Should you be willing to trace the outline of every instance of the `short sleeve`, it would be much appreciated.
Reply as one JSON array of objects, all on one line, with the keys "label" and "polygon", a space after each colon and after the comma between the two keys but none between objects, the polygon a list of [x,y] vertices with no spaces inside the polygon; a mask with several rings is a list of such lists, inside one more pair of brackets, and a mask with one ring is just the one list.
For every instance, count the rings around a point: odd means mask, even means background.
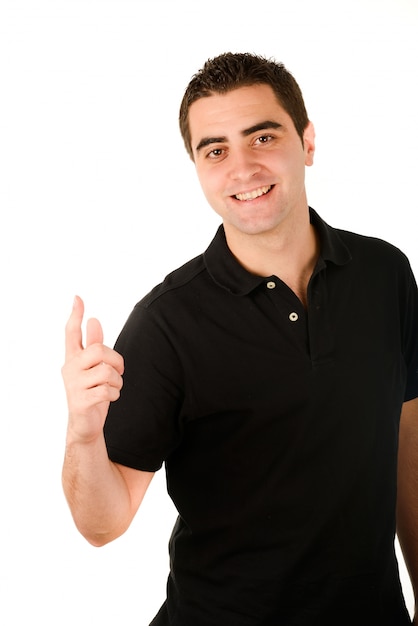
[{"label": "short sleeve", "polygon": [[183,376],[179,358],[174,349],[164,322],[158,318],[158,313],[139,302],[130,315],[115,344],[115,349],[123,356],[125,363],[124,382],[119,400],[111,404],[104,428],[104,433],[109,457],[112,461],[141,470],[150,471],[158,470],[172,450],[177,446],[180,440],[179,416],[183,399]]},{"label": "short sleeve", "polygon": [[410,269],[409,270],[409,277],[407,294],[405,300],[404,330],[403,334],[404,340],[404,352],[407,369],[407,382],[405,394],[405,401],[411,400],[418,397],[418,293],[416,281]]}]

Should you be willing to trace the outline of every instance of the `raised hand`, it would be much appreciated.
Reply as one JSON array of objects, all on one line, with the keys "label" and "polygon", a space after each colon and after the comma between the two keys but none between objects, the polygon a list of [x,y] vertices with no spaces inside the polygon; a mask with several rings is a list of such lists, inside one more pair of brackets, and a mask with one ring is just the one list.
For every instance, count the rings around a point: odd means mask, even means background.
[{"label": "raised hand", "polygon": [[103,344],[103,332],[100,322],[96,319],[88,319],[86,331],[86,346],[83,347],[81,326],[84,314],[84,305],[82,300],[77,296],[74,301],[73,309],[66,326],[65,335],[65,362],[62,368],[62,374],[66,391],[69,413],[68,436],[73,442],[88,443],[101,435],[110,402],[118,399],[123,382],[122,377],[124,368],[123,357],[112,349]]}]

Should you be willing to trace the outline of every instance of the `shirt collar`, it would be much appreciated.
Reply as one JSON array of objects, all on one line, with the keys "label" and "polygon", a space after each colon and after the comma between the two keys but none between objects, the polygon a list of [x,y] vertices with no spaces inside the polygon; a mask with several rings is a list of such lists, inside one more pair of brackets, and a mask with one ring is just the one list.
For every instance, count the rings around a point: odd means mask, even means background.
[{"label": "shirt collar", "polygon": [[[243,267],[232,254],[228,247],[223,226],[222,224],[203,256],[207,270],[215,283],[235,295],[246,295],[261,284],[265,282],[266,278],[252,274]],[[320,240],[321,250],[316,269],[318,271],[326,266],[326,262],[329,261],[337,265],[343,265],[349,262],[352,258],[348,249],[341,239],[337,231],[324,222],[314,210],[310,208],[310,219],[317,231]]]}]

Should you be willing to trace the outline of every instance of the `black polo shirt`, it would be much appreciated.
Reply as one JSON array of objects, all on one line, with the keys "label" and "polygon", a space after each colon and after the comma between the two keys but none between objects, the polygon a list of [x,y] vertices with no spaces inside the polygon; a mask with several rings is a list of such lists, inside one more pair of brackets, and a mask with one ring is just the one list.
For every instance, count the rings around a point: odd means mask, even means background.
[{"label": "black polo shirt", "polygon": [[115,346],[125,359],[124,385],[120,400],[112,405],[104,428],[110,459],[141,470],[155,471],[165,462],[168,490],[180,514],[170,541],[171,566],[167,599],[153,624],[174,626],[401,625],[410,623],[403,601],[394,549],[397,451],[399,417],[403,401],[418,397],[418,291],[407,260],[399,250],[384,242],[328,227],[312,209],[311,218],[321,240],[321,254],[308,287],[308,310],[277,276],[261,277],[248,273],[229,252],[221,226],[207,251],[171,274],[134,308]]}]

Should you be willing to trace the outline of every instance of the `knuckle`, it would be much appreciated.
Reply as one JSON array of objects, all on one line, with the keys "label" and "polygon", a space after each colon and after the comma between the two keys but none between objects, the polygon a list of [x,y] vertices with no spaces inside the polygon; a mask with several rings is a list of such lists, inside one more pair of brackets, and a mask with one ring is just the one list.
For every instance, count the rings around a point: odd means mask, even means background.
[{"label": "knuckle", "polygon": [[91,345],[86,348],[86,349],[89,353],[90,358],[98,362],[100,362],[104,360],[105,356],[105,348],[102,344],[96,343]]},{"label": "knuckle", "polygon": [[109,388],[107,384],[103,384],[93,388],[91,391],[91,400],[93,405],[102,403],[109,400]]},{"label": "knuckle", "polygon": [[109,399],[113,402],[119,399],[120,395],[120,389],[114,387],[112,388],[111,389],[110,397]]}]

